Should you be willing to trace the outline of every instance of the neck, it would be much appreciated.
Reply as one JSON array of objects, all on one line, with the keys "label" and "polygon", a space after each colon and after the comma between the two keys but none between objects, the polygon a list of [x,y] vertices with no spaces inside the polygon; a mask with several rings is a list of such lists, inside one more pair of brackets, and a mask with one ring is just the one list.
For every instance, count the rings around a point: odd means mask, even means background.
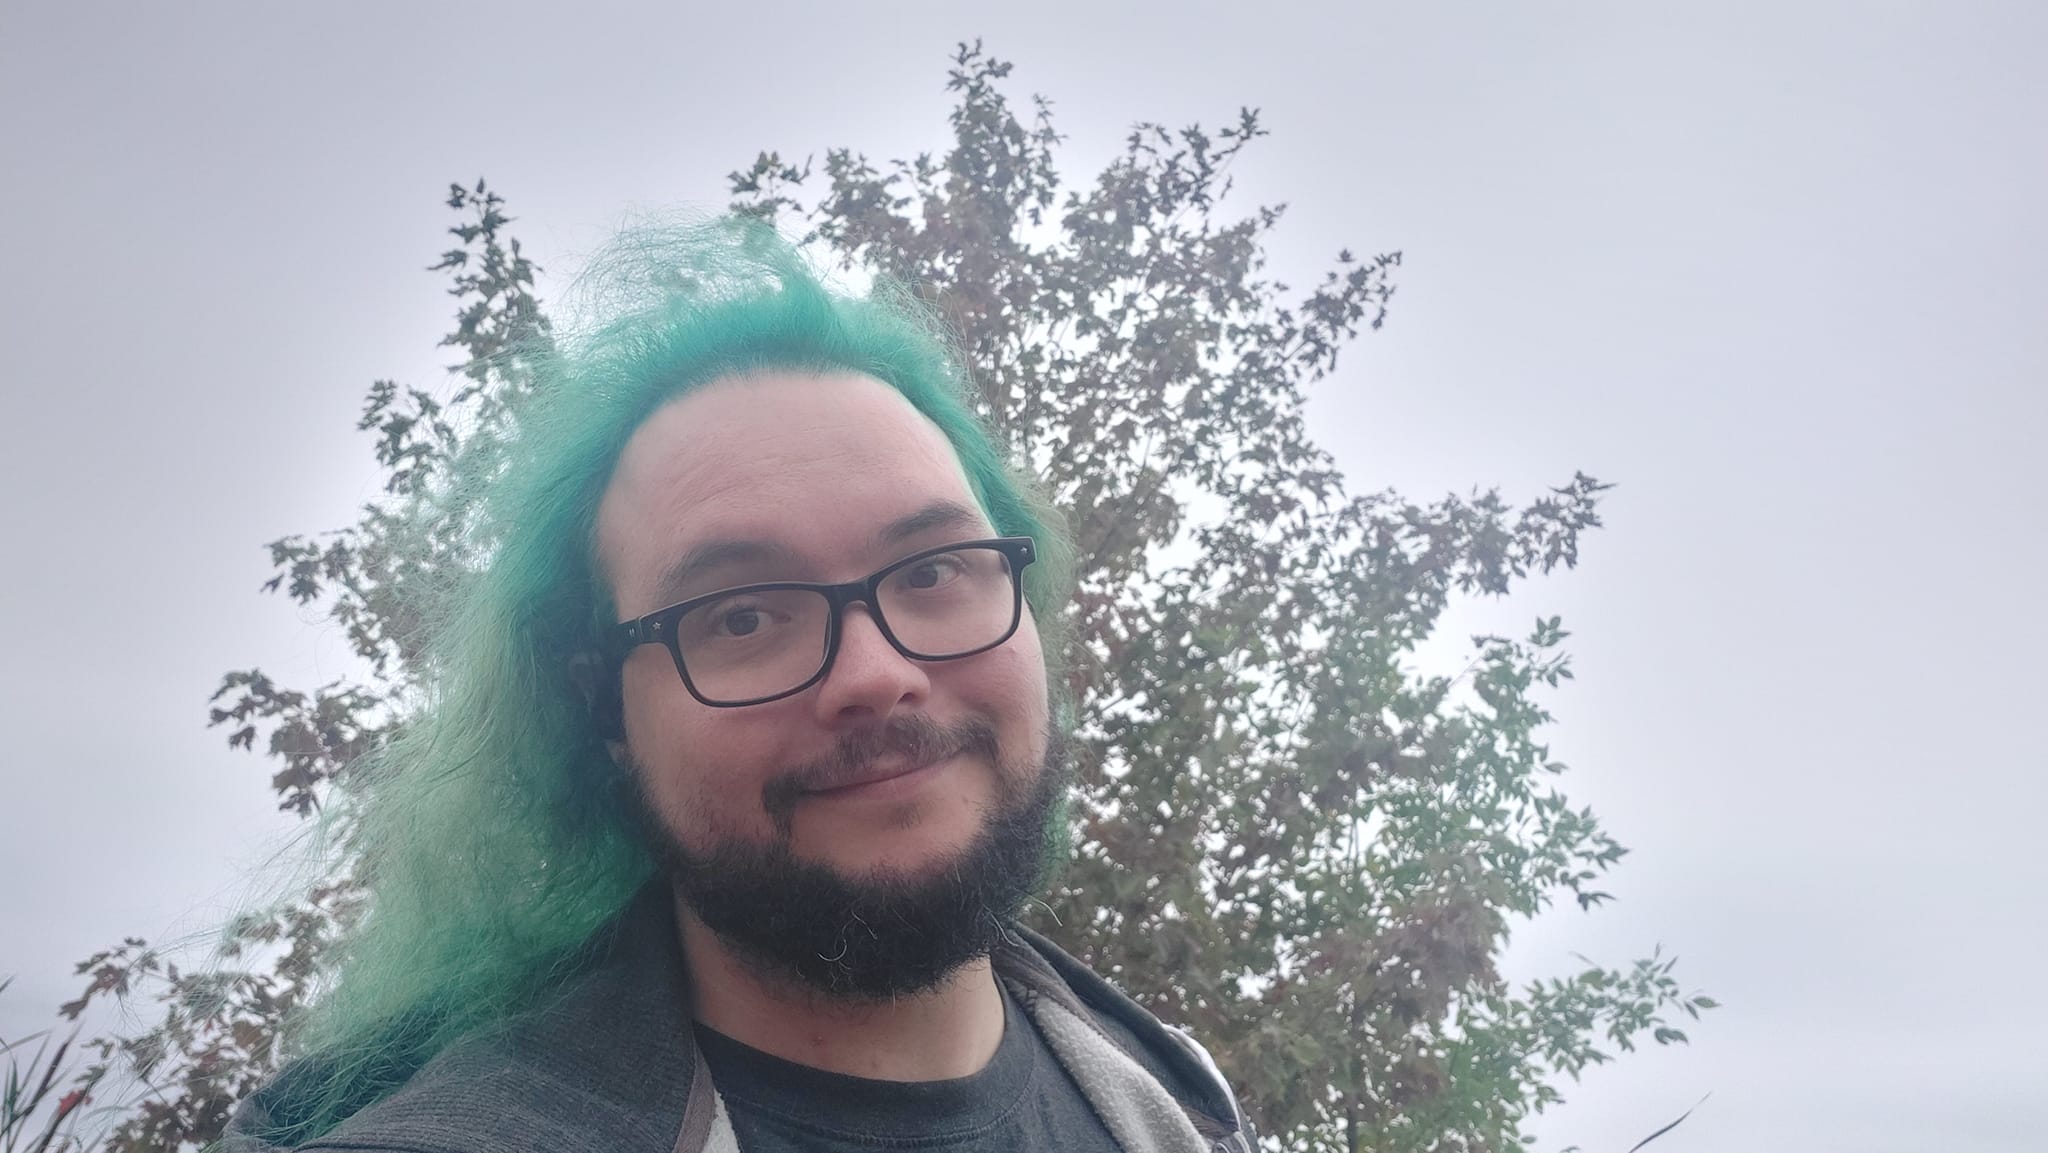
[{"label": "neck", "polygon": [[881,1002],[846,1002],[759,971],[737,956],[680,901],[677,914],[695,1019],[724,1035],[779,1058],[821,1070],[876,1080],[911,1082],[961,1078],[978,1072],[992,1060],[1004,1032],[1004,1007],[987,957],[968,963],[927,994]]}]

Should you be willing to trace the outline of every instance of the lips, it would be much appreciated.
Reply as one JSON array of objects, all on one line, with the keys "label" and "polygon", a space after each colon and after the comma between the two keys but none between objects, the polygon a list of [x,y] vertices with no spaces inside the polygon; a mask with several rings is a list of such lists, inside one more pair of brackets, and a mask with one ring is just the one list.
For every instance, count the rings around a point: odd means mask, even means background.
[{"label": "lips", "polygon": [[861,787],[907,776],[938,765],[949,757],[941,756],[925,760],[910,762],[899,759],[884,759],[865,767],[859,772],[829,785],[805,790],[806,795],[822,796],[845,793]]}]

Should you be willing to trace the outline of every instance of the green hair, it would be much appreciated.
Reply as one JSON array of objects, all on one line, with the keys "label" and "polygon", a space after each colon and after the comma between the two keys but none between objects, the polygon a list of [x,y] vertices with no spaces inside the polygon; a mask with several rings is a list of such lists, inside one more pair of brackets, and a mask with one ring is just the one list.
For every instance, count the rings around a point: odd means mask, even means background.
[{"label": "green hair", "polygon": [[[348,848],[368,895],[365,916],[339,944],[332,984],[297,1025],[296,1047],[310,1054],[271,1113],[284,1139],[305,1142],[397,1088],[415,1069],[462,1035],[543,1002],[586,962],[587,946],[654,874],[630,782],[612,763],[572,664],[598,647],[596,627],[612,619],[609,593],[593,559],[595,514],[625,443],[655,410],[692,389],[725,378],[768,371],[866,374],[895,388],[946,435],[996,532],[1036,537],[1042,561],[1026,571],[1026,591],[1041,632],[1058,628],[1069,549],[1031,487],[1015,474],[980,417],[964,370],[928,312],[903,291],[882,287],[858,296],[830,289],[800,254],[764,225],[726,219],[712,225],[632,231],[601,254],[581,281],[584,306],[604,319],[583,337],[520,353],[534,371],[532,386],[512,392],[501,432],[472,438],[448,488],[419,513],[423,523],[464,525],[454,551],[472,559],[434,577],[433,604],[415,605],[422,697],[352,792]],[[1062,647],[1048,634],[1048,659]]]}]

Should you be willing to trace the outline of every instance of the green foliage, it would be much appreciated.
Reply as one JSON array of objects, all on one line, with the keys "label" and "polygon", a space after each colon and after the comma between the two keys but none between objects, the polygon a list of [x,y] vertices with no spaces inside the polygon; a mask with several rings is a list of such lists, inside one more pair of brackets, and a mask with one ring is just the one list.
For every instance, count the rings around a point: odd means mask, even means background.
[{"label": "green foliage", "polygon": [[[58,1091],[70,1072],[68,1060],[78,1030],[50,1049],[51,1032],[47,1030],[12,1040],[0,1039],[0,1057],[6,1058],[5,1076],[0,1078],[0,1153],[65,1153],[80,1148],[72,1133],[83,1106],[89,1103],[101,1076],[91,1073],[76,1078],[65,1091]],[[12,977],[0,980],[0,994],[12,984]]]},{"label": "green foliage", "polygon": [[1527,638],[1481,637],[1464,676],[1415,678],[1402,666],[1456,595],[1505,595],[1520,577],[1574,564],[1604,486],[1581,475],[1520,510],[1491,493],[1421,505],[1388,493],[1352,497],[1301,422],[1305,387],[1334,371],[1342,347],[1384,319],[1398,252],[1362,260],[1345,251],[1313,290],[1297,294],[1263,274],[1264,241],[1281,209],[1224,217],[1229,165],[1264,132],[1250,110],[1218,134],[1141,124],[1092,187],[1060,195],[1048,105],[1022,124],[998,89],[1008,69],[970,46],[956,59],[953,150],[878,167],[849,149],[827,152],[821,180],[771,153],[732,180],[740,210],[802,226],[839,259],[919,288],[959,334],[992,417],[1073,518],[1081,580],[1068,659],[1086,747],[1078,851],[1042,928],[1161,1014],[1209,1041],[1265,1129],[1295,1149],[1494,1149],[1513,1145],[1522,1118],[1558,1098],[1551,1074],[1574,1074],[1648,1031],[1660,1043],[1685,1039],[1661,1023],[1669,1008],[1696,1012],[1661,961],[1508,990],[1493,967],[1511,918],[1533,915],[1564,894],[1588,908],[1608,898],[1593,885],[1624,851],[1558,792],[1537,692],[1571,677],[1560,621],[1540,621]]},{"label": "green foliage", "polygon": [[[1638,1044],[1684,1042],[1670,1016],[1715,1007],[1682,991],[1663,957],[1510,987],[1495,968],[1509,926],[1566,896],[1588,910],[1609,899],[1596,885],[1625,851],[1560,793],[1542,697],[1572,675],[1559,619],[1539,620],[1526,637],[1479,637],[1460,675],[1419,677],[1406,665],[1457,597],[1507,595],[1523,577],[1574,565],[1605,485],[1580,475],[1521,508],[1489,492],[1419,504],[1392,493],[1352,494],[1302,422],[1305,390],[1334,371],[1343,348],[1385,319],[1399,252],[1361,259],[1346,251],[1312,288],[1298,292],[1266,275],[1263,252],[1280,207],[1227,216],[1228,170],[1265,132],[1251,110],[1219,132],[1140,125],[1089,186],[1063,191],[1049,104],[1020,119],[1001,90],[1009,67],[963,45],[951,73],[953,141],[946,152],[878,165],[850,149],[827,151],[821,168],[768,153],[731,178],[736,210],[797,231],[821,254],[913,288],[957,335],[990,422],[1071,519],[1078,581],[1064,663],[1082,726],[1074,856],[1038,927],[1211,1046],[1263,1131],[1291,1150],[1501,1150],[1518,1146],[1523,1121],[1559,1098],[1558,1082]],[[410,515],[531,379],[512,351],[548,329],[500,201],[481,184],[451,191],[458,243],[435,268],[452,274],[463,359],[452,395],[374,384],[361,421],[388,476],[387,497],[340,534],[276,542],[274,590],[325,608],[372,670],[370,682],[291,692],[252,669],[225,678],[212,716],[238,748],[265,739],[282,807],[313,815],[367,752],[389,738],[395,707],[417,675],[413,589],[463,548],[459,509],[440,521]],[[195,975],[172,970],[138,941],[81,965],[92,986],[67,1012],[146,980],[167,1005],[164,1022],[141,1037],[98,1041],[104,1064],[124,1057],[160,1090],[114,1129],[104,1147],[122,1152],[186,1148],[217,1136],[229,1104],[276,1066],[276,1024],[309,996],[327,942],[359,913],[358,891],[344,874],[275,916],[238,925],[233,939],[251,963]]]}]

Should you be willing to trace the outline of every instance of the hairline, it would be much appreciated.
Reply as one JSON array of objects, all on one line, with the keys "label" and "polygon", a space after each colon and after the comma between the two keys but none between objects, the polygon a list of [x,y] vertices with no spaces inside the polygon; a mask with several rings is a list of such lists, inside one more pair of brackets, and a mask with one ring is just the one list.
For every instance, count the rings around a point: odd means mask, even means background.
[{"label": "hairline", "polygon": [[781,379],[864,381],[879,384],[940,435],[963,482],[972,510],[994,529],[998,528],[994,513],[961,454],[961,447],[934,417],[919,406],[902,387],[883,377],[845,365],[760,364],[682,386],[655,403],[626,430],[607,466],[586,527],[585,555],[600,628],[617,622],[616,575],[607,563],[598,536],[604,506],[617,480],[617,468],[632,442],[659,413],[712,390],[729,390]]}]

